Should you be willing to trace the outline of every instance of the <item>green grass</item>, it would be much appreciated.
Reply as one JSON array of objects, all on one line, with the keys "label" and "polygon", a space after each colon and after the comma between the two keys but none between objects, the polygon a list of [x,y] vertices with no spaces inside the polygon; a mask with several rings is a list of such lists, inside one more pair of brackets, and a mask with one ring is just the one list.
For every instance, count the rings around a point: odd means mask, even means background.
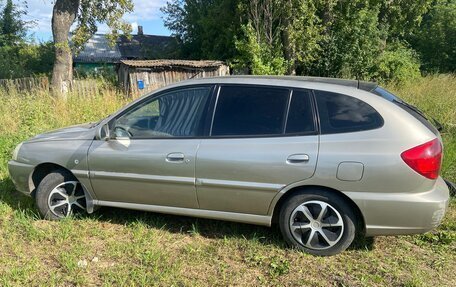
[{"label": "green grass", "polygon": [[[71,124],[100,119],[128,101],[111,91],[107,91],[84,100],[70,95],[67,101],[56,100],[43,93],[28,95],[0,92],[0,219],[0,286],[147,286],[204,286],[249,285],[320,286],[456,286],[456,199],[452,200],[449,210],[442,225],[436,230],[423,235],[376,238],[357,242],[343,254],[327,258],[315,257],[286,248],[277,229],[216,221],[107,208],[103,208],[91,215],[72,218],[59,222],[40,220],[32,200],[16,192],[6,170],[6,163],[17,143],[39,132]],[[444,123],[446,132],[442,135],[445,142],[444,177],[456,180],[455,160],[456,156],[456,79],[450,76],[427,77],[403,87],[387,87]]]}]

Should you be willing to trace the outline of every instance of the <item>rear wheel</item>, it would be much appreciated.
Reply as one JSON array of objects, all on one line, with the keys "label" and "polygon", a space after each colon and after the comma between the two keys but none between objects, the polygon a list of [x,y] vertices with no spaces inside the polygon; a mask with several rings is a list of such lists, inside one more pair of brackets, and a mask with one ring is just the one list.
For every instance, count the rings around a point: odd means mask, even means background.
[{"label": "rear wheel", "polygon": [[308,192],[301,192],[294,195],[287,199],[282,206],[280,214],[279,223],[282,234],[287,242],[292,246],[311,254],[316,255],[325,256],[337,254],[345,250],[353,242],[356,231],[356,218],[350,206],[342,196],[323,190],[313,190]]},{"label": "rear wheel", "polygon": [[49,174],[42,180],[37,189],[36,196],[36,201],[40,214],[45,218],[51,220],[56,220],[71,216],[72,214],[77,213],[86,212],[86,199],[85,192],[80,182],[70,173],[64,170],[58,170]]}]

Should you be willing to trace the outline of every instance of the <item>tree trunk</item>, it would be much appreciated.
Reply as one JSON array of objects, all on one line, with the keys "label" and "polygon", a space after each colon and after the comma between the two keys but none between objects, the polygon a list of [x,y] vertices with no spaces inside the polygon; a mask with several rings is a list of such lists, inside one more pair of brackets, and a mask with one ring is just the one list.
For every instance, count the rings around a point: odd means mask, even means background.
[{"label": "tree trunk", "polygon": [[293,43],[291,43],[290,34],[291,24],[292,18],[293,4],[291,0],[289,0],[283,4],[285,8],[283,14],[283,25],[284,29],[283,29],[281,34],[283,49],[283,54],[285,59],[289,65],[286,74],[289,75],[296,75],[296,60],[294,50]]},{"label": "tree trunk", "polygon": [[51,84],[53,93],[57,95],[64,95],[70,88],[73,76],[72,70],[72,53],[69,44],[69,35],[70,29],[77,15],[79,4],[79,0],[56,0],[53,9],[52,28],[55,50],[55,59],[52,76],[52,82]]},{"label": "tree trunk", "polygon": [[[296,61],[295,56],[292,45],[290,39],[290,35],[288,29],[283,29],[281,37],[282,35],[283,51],[285,60],[288,62],[289,66],[288,66],[286,74],[289,75],[296,75]],[[289,21],[285,21],[286,23]]]}]

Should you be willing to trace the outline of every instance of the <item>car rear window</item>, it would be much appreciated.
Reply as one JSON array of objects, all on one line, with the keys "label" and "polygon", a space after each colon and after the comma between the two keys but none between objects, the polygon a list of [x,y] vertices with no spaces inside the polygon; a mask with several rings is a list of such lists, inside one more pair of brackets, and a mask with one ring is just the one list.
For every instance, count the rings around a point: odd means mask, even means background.
[{"label": "car rear window", "polygon": [[283,133],[285,121],[285,117],[290,91],[285,88],[258,87],[240,86],[222,86],[218,96],[217,104],[212,125],[212,136],[246,136],[275,135]]},{"label": "car rear window", "polygon": [[320,120],[321,134],[330,134],[337,133],[356,132],[375,129],[383,126],[383,119],[379,113],[376,110],[366,103],[356,98],[341,94],[324,91],[315,91],[315,95],[317,103]]},{"label": "car rear window", "polygon": [[438,130],[418,108],[410,104],[409,104],[390,92],[380,87],[376,87],[372,92],[377,95],[391,102],[392,102],[406,111],[411,115],[417,119],[430,130],[436,135],[439,135],[439,131]]}]

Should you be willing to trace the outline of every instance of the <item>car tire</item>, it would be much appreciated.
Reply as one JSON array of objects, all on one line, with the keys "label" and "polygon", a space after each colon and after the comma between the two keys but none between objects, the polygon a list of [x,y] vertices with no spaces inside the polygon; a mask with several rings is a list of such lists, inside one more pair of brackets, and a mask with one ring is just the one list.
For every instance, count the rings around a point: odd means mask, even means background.
[{"label": "car tire", "polygon": [[51,220],[59,220],[70,216],[75,213],[86,212],[86,197],[85,192],[81,184],[69,171],[63,170],[56,170],[45,176],[38,186],[35,197],[37,207],[41,216],[46,219]]},{"label": "car tire", "polygon": [[281,208],[279,218],[279,224],[281,232],[285,240],[291,247],[296,248],[310,254],[320,256],[328,256],[337,254],[348,248],[355,238],[357,222],[355,214],[352,208],[342,196],[334,192],[314,189],[316,190],[302,191],[294,194],[285,201]]}]

